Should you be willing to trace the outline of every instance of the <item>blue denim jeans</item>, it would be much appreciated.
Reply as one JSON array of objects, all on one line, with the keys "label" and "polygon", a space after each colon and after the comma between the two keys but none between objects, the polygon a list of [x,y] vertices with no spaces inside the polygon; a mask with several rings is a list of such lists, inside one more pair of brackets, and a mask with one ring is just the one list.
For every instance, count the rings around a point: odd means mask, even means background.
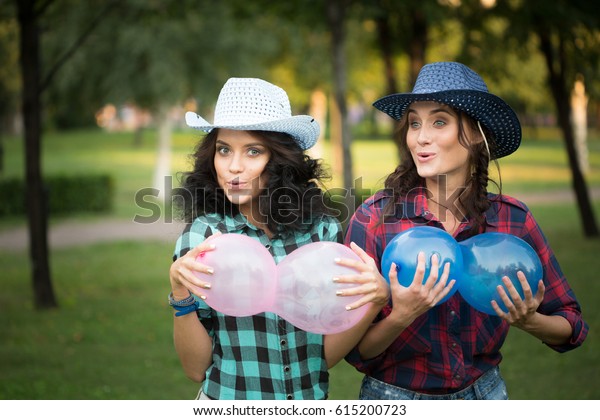
[{"label": "blue denim jeans", "polygon": [[359,399],[364,400],[473,400],[507,400],[508,397],[505,383],[500,374],[498,367],[495,367],[484,374],[472,384],[464,389],[454,393],[438,395],[434,394],[427,394],[415,392],[382,382],[366,375],[363,380],[360,392]]}]

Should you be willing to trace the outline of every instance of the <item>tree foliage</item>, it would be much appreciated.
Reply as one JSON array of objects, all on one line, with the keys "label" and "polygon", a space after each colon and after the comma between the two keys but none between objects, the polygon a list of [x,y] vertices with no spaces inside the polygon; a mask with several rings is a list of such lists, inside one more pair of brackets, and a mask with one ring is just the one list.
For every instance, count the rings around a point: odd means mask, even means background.
[{"label": "tree foliage", "polygon": [[597,98],[596,76],[600,67],[600,16],[595,12],[596,6],[591,2],[583,0],[546,2],[540,0],[522,1],[498,1],[495,7],[484,10],[479,3],[473,0],[465,10],[465,18],[471,31],[478,31],[481,35],[477,42],[471,42],[471,52],[467,47],[464,53],[477,53],[493,48],[501,42],[517,56],[537,50],[537,55],[543,58],[544,65],[536,75],[544,82],[546,92],[552,100],[557,122],[562,132],[572,177],[573,189],[575,193],[583,227],[584,234],[590,238],[600,235],[585,180],[578,160],[572,119],[571,94],[575,81],[579,78],[592,85],[591,96]]}]

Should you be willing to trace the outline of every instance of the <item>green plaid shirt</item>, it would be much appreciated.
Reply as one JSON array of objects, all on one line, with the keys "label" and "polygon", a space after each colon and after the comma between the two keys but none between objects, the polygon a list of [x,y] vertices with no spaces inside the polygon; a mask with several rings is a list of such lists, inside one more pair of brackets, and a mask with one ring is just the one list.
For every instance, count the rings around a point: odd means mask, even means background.
[{"label": "green plaid shirt", "polygon": [[[202,299],[197,299],[201,305],[197,315],[213,339],[213,363],[207,370],[202,392],[214,399],[326,399],[328,391],[328,372],[324,357],[323,336],[298,329],[274,313],[265,313],[244,317],[234,317],[212,310]],[[270,251],[277,263],[300,246],[318,241],[342,242],[341,227],[335,218],[327,216],[314,220],[309,231],[291,234],[279,233],[271,238],[248,222],[242,214],[233,217],[210,214],[198,217],[192,224],[188,224],[176,244],[174,260],[183,255],[215,232],[244,234],[256,239]]]}]

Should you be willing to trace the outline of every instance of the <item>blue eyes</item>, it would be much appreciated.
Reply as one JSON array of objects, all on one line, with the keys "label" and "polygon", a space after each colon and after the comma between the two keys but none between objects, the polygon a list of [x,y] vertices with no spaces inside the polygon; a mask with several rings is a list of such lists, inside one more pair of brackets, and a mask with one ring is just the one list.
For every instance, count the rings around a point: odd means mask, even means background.
[{"label": "blue eyes", "polygon": [[[446,125],[446,122],[442,120],[437,120],[433,122],[432,126],[437,127],[442,127]],[[414,122],[409,122],[410,127],[414,129],[420,128],[422,124],[421,122],[413,121]]]},{"label": "blue eyes", "polygon": [[[232,152],[230,148],[225,146],[217,146],[216,150],[218,154],[223,155],[227,155],[231,153]],[[249,148],[246,152],[247,156],[253,157],[258,156],[262,154],[262,151],[258,149],[254,148]]]}]

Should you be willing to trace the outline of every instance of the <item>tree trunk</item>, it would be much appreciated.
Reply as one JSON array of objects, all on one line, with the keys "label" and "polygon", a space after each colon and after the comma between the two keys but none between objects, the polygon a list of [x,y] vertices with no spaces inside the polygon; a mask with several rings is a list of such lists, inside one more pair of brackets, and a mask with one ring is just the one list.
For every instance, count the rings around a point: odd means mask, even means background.
[{"label": "tree trunk", "polygon": [[[422,10],[414,9],[411,13],[411,32],[408,36],[408,51],[410,66],[410,76],[409,85],[411,90],[415,82],[418,74],[420,70],[425,63],[425,54],[427,46],[428,27],[426,18]],[[394,52],[393,44],[400,42],[394,38],[390,29],[389,14],[376,20],[378,41],[383,57],[385,72],[387,94],[398,93],[398,85],[396,77],[396,70],[394,64]],[[399,130],[398,132],[399,121],[394,120],[393,127],[393,140],[397,147],[399,154],[400,145],[403,140],[399,137]]]},{"label": "tree trunk", "polygon": [[428,40],[428,27],[426,17],[421,9],[416,8],[411,11],[412,31],[409,35],[409,43],[408,47],[410,62],[410,84],[411,90],[415,83],[418,75],[418,74],[423,66],[425,65],[425,56]]},{"label": "tree trunk", "polygon": [[47,224],[48,220],[47,193],[43,186],[40,161],[41,125],[39,41],[38,18],[35,11],[35,0],[17,0],[20,35],[20,60],[23,89],[23,108],[26,166],[26,202],[29,232],[29,242],[35,307],[39,309],[57,307],[51,280],[48,253]]},{"label": "tree trunk", "polygon": [[144,127],[140,124],[138,124],[134,129],[132,146],[136,149],[140,149],[142,147],[143,143],[144,131]]},{"label": "tree trunk", "polygon": [[2,133],[0,133],[0,174],[2,174],[4,170],[4,142]]},{"label": "tree trunk", "polygon": [[562,132],[572,176],[572,183],[575,193],[585,237],[597,237],[599,233],[590,199],[586,182],[579,165],[577,154],[573,129],[570,118],[571,113],[570,98],[568,92],[566,78],[564,73],[566,62],[562,40],[559,40],[558,51],[558,57],[555,57],[550,31],[542,29],[537,30],[540,38],[540,48],[545,58],[549,76],[549,82],[553,98],[556,106],[558,122]]},{"label": "tree trunk", "polygon": [[352,206],[350,210],[354,211],[354,201],[350,194],[353,184],[352,156],[351,155],[351,136],[347,114],[346,91],[346,82],[347,78],[346,69],[346,59],[344,50],[345,44],[345,32],[344,28],[345,20],[345,10],[347,6],[347,1],[343,0],[332,0],[327,3],[327,14],[331,31],[331,36],[333,64],[334,90],[334,96],[340,118],[339,125],[341,137],[343,178],[343,188],[348,192],[347,199],[347,204]]},{"label": "tree trunk", "polygon": [[[398,92],[398,85],[396,76],[397,72],[394,62],[393,44],[398,41],[392,36],[392,32],[390,29],[390,23],[388,19],[388,15],[376,19],[377,35],[378,42],[384,64],[384,69],[386,85],[386,95],[392,94]],[[397,149],[398,162],[400,159],[400,141],[398,129],[399,121],[394,119],[392,124],[392,138]]]},{"label": "tree trunk", "polygon": [[384,68],[387,94],[392,94],[398,92],[396,76],[396,69],[394,63],[393,43],[395,42],[391,33],[390,26],[387,16],[383,17],[376,18],[376,23],[378,43],[381,51],[384,64]]},{"label": "tree trunk", "polygon": [[589,153],[587,141],[587,112],[588,98],[585,92],[585,85],[582,77],[581,79],[576,80],[574,86],[571,96],[572,116],[572,120],[574,128],[574,134],[576,150],[580,169],[583,174],[587,174],[590,168],[589,159]]},{"label": "tree trunk", "polygon": [[330,142],[332,151],[331,162],[332,169],[334,174],[339,175],[343,184],[344,164],[343,166],[344,158],[342,136],[342,120],[337,102],[336,101],[335,95],[331,95],[329,99],[329,108]]},{"label": "tree trunk", "polygon": [[157,116],[158,124],[158,143],[157,158],[154,176],[154,186],[158,191],[158,199],[163,200],[165,207],[169,204],[171,198],[165,186],[166,177],[171,176],[171,145],[172,123],[169,117],[169,109],[165,106],[160,106]]},{"label": "tree trunk", "polygon": [[308,152],[311,157],[315,159],[319,159],[323,158],[323,144],[322,139],[324,138],[327,127],[327,96],[322,90],[318,89],[313,91],[311,95],[309,115],[313,116],[321,128],[320,136],[316,144]]}]

